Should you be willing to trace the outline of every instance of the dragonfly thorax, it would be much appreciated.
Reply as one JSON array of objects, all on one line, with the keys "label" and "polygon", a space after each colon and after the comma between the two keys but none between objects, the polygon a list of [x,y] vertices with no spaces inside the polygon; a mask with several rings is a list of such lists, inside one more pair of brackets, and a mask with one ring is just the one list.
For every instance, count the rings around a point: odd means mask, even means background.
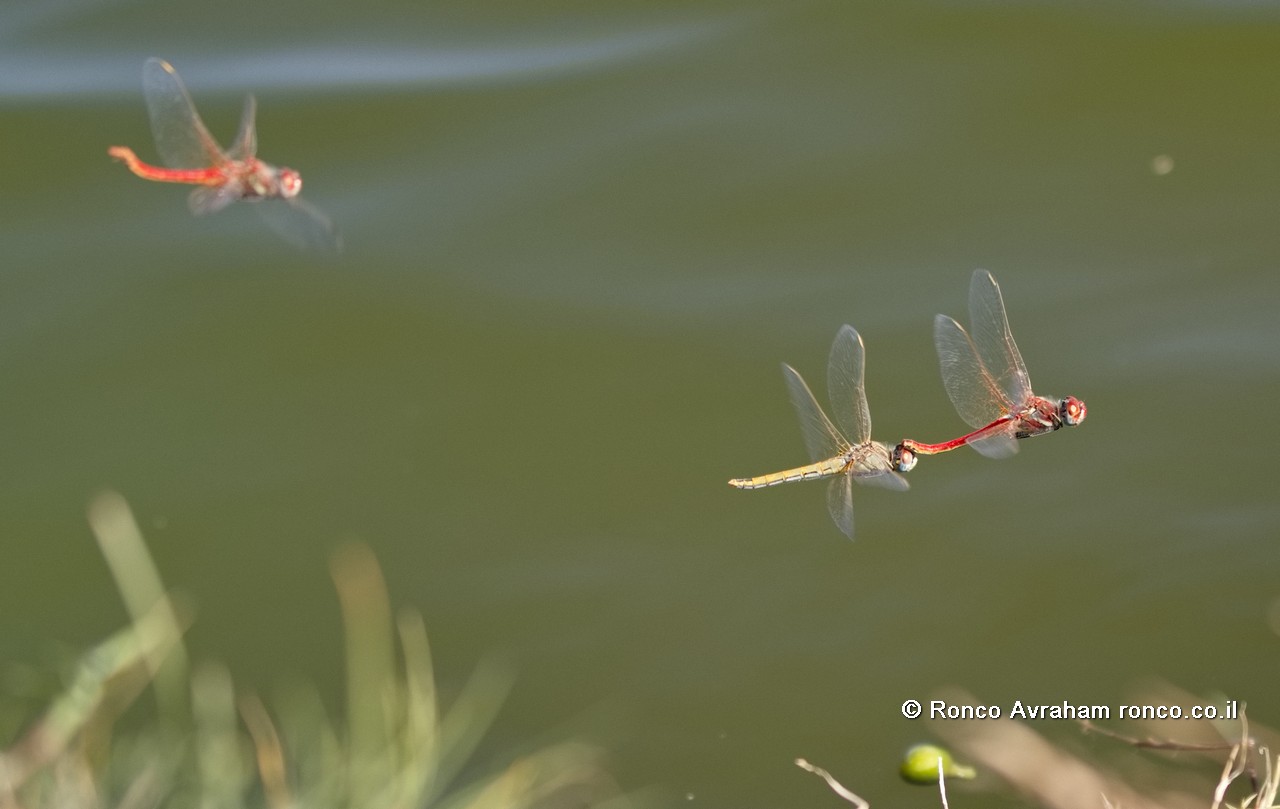
[{"label": "dragonfly thorax", "polygon": [[256,159],[251,159],[237,164],[240,186],[240,198],[249,200],[282,198],[289,199],[297,196],[301,189],[302,181],[297,171],[287,168],[277,168]]}]

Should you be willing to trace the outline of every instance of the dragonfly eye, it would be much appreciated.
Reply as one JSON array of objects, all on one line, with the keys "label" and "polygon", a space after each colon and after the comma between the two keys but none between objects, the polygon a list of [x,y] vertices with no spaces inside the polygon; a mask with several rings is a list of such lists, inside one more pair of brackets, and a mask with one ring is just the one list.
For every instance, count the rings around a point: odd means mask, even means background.
[{"label": "dragonfly eye", "polygon": [[281,196],[285,198],[291,198],[297,196],[300,192],[302,185],[302,181],[299,173],[293,169],[285,168],[280,168],[278,176]]},{"label": "dragonfly eye", "polygon": [[895,470],[903,473],[911,471],[915,466],[918,460],[917,456],[912,450],[907,448],[902,444],[899,444],[892,449],[891,458]]},{"label": "dragonfly eye", "polygon": [[1067,426],[1077,426],[1085,419],[1087,412],[1086,404],[1074,397],[1067,397],[1060,402],[1059,409],[1059,413],[1063,423]]}]

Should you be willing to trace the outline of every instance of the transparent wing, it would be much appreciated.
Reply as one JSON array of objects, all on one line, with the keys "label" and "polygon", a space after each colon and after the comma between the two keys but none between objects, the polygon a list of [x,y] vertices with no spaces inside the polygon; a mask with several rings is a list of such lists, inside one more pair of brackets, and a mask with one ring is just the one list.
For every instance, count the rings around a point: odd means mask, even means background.
[{"label": "transparent wing", "polygon": [[849,443],[830,421],[822,410],[808,387],[800,375],[790,366],[784,363],[783,372],[793,406],[800,421],[803,436],[811,461],[820,461],[829,459],[841,454],[849,448]]},{"label": "transparent wing", "polygon": [[975,429],[984,427],[1010,411],[1011,405],[1005,393],[994,381],[980,358],[973,342],[963,328],[953,318],[938,314],[935,319],[934,337],[945,388],[957,412],[964,421]]},{"label": "transparent wing", "polygon": [[999,430],[969,439],[966,443],[975,450],[986,457],[994,459],[1000,459],[1010,457],[1018,452],[1019,446],[1013,434],[1011,422],[1010,429]]},{"label": "transparent wing", "polygon": [[255,206],[265,221],[277,234],[296,247],[323,252],[336,253],[342,250],[342,238],[337,228],[325,214],[299,197],[288,199],[257,200]]},{"label": "transparent wing", "polygon": [[910,487],[908,481],[901,475],[891,470],[877,470],[873,472],[861,473],[855,473],[854,477],[859,484],[874,486],[892,491],[907,491]]},{"label": "transparent wing", "polygon": [[213,213],[220,210],[241,197],[240,184],[233,182],[217,186],[201,186],[194,189],[188,197],[188,206],[193,214],[202,215]]},{"label": "transparent wing", "polygon": [[1011,334],[999,286],[991,274],[985,270],[976,270],[972,276],[970,288],[970,327],[974,344],[983,363],[990,373],[994,382],[1004,393],[1010,402],[1020,408],[1032,396],[1032,391],[1025,365]]},{"label": "transparent wing", "polygon": [[143,69],[143,88],[156,148],[163,162],[171,168],[198,168],[216,165],[226,161],[227,157],[205,127],[185,87],[173,67],[163,60],[154,57],[147,60]]},{"label": "transparent wing", "polygon": [[851,478],[847,475],[839,475],[833,479],[828,488],[827,496],[829,510],[832,518],[839,530],[852,540],[854,536],[854,514],[852,497]]},{"label": "transparent wing", "polygon": [[861,336],[852,326],[844,325],[839,330],[831,348],[828,366],[828,392],[835,422],[854,447],[870,441],[871,421],[864,388],[865,352]]},{"label": "transparent wing", "polygon": [[228,153],[234,160],[246,160],[255,156],[257,146],[255,117],[256,119],[256,99],[250,94],[246,99],[238,133]]}]

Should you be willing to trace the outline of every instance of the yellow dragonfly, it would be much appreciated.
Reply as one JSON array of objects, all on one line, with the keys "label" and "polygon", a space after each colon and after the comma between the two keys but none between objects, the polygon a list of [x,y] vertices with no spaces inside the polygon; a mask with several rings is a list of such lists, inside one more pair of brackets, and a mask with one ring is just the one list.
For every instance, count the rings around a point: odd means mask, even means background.
[{"label": "yellow dragonfly", "polygon": [[911,449],[901,445],[893,447],[871,440],[871,421],[864,386],[865,351],[861,337],[852,326],[844,325],[839,330],[832,346],[828,366],[828,391],[835,417],[835,425],[826,415],[799,373],[784,362],[783,371],[792,403],[799,417],[804,438],[812,464],[756,477],[729,480],[729,485],[739,489],[757,489],[794,481],[833,478],[828,489],[828,507],[836,526],[852,540],[854,533],[852,481],[899,491],[906,491],[910,486],[900,472],[909,472],[918,461]]}]

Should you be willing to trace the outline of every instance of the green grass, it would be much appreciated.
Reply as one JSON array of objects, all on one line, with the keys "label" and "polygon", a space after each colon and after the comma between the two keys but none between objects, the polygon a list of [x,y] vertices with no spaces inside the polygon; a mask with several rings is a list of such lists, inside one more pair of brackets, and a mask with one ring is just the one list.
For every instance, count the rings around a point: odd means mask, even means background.
[{"label": "green grass", "polygon": [[[224,665],[191,666],[182,641],[190,612],[166,593],[129,508],[122,498],[108,492],[90,506],[90,522],[133,621],[81,657],[65,688],[0,755],[0,808],[194,807],[216,809],[307,807],[434,807],[438,809],[540,809],[565,805],[602,807],[620,797],[600,766],[597,750],[571,742],[545,747],[464,782],[459,773],[487,770],[471,758],[506,694],[510,678],[491,670],[479,670],[446,711],[439,706],[424,622],[419,614],[405,609],[394,618],[380,569],[368,548],[352,545],[337,552],[330,566],[342,609],[346,651],[346,712],[339,722],[329,716],[315,690],[297,689],[270,707],[252,693],[239,692]],[[118,722],[148,687],[154,692],[157,708],[149,719]]]}]

